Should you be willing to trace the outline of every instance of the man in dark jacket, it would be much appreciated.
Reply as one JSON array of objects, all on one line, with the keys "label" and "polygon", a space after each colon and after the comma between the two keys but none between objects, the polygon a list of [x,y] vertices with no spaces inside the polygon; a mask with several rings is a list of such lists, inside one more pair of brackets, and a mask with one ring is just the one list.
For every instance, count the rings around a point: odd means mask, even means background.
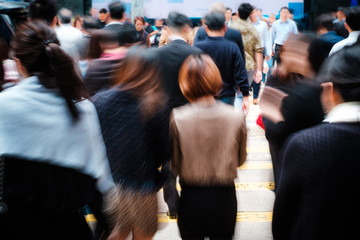
[{"label": "man in dark jacket", "polygon": [[206,29],[208,36],[205,40],[194,44],[199,48],[211,56],[220,71],[224,85],[218,97],[220,99],[224,102],[229,104],[234,105],[236,89],[240,89],[244,97],[242,108],[247,114],[249,106],[249,102],[248,98],[249,94],[249,87],[248,78],[245,65],[239,49],[236,44],[224,38],[226,29],[225,20],[225,16],[221,13],[216,11],[205,16],[206,25]]},{"label": "man in dark jacket", "polygon": [[[187,16],[176,12],[170,12],[167,19],[167,24],[169,32],[169,39],[170,43],[167,45],[158,49],[160,60],[160,66],[162,74],[164,91],[168,97],[167,108],[169,115],[173,108],[181,106],[189,102],[187,100],[183,95],[179,87],[178,78],[180,68],[182,64],[189,55],[196,53],[201,53],[200,49],[190,46],[187,42],[188,33],[190,29],[191,21]],[[169,213],[170,217],[175,217],[177,210],[177,206],[179,197],[176,188],[176,178],[171,173],[169,164],[167,164],[162,167],[162,171],[168,176],[169,181],[164,187],[164,198],[169,208]]]}]

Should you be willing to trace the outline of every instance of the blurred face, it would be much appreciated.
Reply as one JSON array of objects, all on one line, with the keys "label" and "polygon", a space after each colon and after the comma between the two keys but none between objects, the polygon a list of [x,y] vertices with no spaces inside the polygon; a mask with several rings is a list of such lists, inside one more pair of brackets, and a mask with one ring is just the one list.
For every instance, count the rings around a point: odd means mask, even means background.
[{"label": "blurred face", "polygon": [[163,26],[163,20],[156,20],[155,22],[155,26],[159,27]]},{"label": "blurred face", "polygon": [[226,10],[225,15],[226,21],[229,22],[231,20],[232,14],[231,10]]},{"label": "blurred face", "polygon": [[280,14],[280,18],[283,20],[287,20],[289,18],[290,12],[286,9],[282,9],[284,10],[281,10]]},{"label": "blurred face", "polygon": [[309,60],[309,53],[308,51],[309,47],[309,43],[302,40],[298,39],[291,35],[285,43],[284,43],[282,51],[280,56],[282,61],[281,62],[281,66],[288,72],[298,73],[304,75],[302,76],[311,77],[313,74]]},{"label": "blurred face", "polygon": [[102,22],[106,22],[107,18],[107,14],[105,13],[100,13],[99,16],[99,20]]},{"label": "blurred face", "polygon": [[142,30],[144,26],[142,22],[138,20],[135,22],[135,27],[137,31],[141,31]]},{"label": "blurred face", "polygon": [[271,24],[276,20],[276,16],[275,15],[271,15],[270,14],[269,19],[270,24]]},{"label": "blurred face", "polygon": [[257,11],[254,9],[249,16],[251,22],[257,22],[257,18],[258,14],[257,16]]}]

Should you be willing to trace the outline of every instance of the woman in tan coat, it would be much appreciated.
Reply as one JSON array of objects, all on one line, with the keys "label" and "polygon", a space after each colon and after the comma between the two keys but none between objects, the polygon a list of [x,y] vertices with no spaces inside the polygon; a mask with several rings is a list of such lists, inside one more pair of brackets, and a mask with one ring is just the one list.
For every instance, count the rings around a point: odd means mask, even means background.
[{"label": "woman in tan coat", "polygon": [[174,146],[173,150],[172,167],[174,173],[180,177],[181,191],[178,214],[178,225],[182,239],[203,239],[208,236],[211,240],[216,239],[231,239],[234,232],[237,210],[237,204],[234,180],[237,176],[237,167],[244,163],[246,158],[246,148],[247,132],[245,116],[241,111],[235,111],[233,107],[215,100],[214,95],[221,90],[222,82],[220,72],[211,58],[205,54],[195,54],[188,57],[180,69],[179,78],[179,83],[182,93],[191,103],[173,110],[170,122],[170,129]]}]

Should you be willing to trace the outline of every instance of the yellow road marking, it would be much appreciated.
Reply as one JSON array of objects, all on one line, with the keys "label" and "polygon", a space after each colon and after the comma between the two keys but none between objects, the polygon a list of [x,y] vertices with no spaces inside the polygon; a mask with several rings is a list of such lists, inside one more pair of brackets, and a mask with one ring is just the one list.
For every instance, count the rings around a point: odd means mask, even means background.
[{"label": "yellow road marking", "polygon": [[[275,188],[274,182],[255,182],[251,183],[235,183],[235,189],[238,190],[266,190],[266,189],[270,190],[274,190]],[[179,183],[177,183],[176,187],[178,191],[181,191],[181,187]],[[159,190],[162,191],[163,191],[163,189]]]},{"label": "yellow road marking", "polygon": [[[237,212],[236,222],[271,222],[272,220],[273,213],[271,212]],[[178,219],[170,219],[167,215],[166,213],[158,213],[158,222],[161,223],[176,223]],[[85,218],[88,223],[91,222],[95,222],[97,221],[94,215],[93,214],[89,214],[85,216]]]},{"label": "yellow road marking", "polygon": [[96,222],[97,221],[94,215],[92,214],[88,214],[85,216],[86,222],[90,223],[88,222]]},{"label": "yellow road marking", "polygon": [[267,169],[272,169],[273,167],[272,163],[271,162],[267,162],[265,163],[245,163],[239,167],[237,168],[240,170],[250,170]]},{"label": "yellow road marking", "polygon": [[259,182],[255,183],[235,183],[235,186],[236,190],[262,190],[266,189],[273,190],[275,189],[275,185],[274,182]]},{"label": "yellow road marking", "polygon": [[[273,213],[271,212],[238,212],[237,214],[236,221],[239,222],[271,222]],[[175,223],[178,221],[175,219],[169,219],[169,218],[166,213],[159,213],[158,216],[158,222],[161,223]]]}]

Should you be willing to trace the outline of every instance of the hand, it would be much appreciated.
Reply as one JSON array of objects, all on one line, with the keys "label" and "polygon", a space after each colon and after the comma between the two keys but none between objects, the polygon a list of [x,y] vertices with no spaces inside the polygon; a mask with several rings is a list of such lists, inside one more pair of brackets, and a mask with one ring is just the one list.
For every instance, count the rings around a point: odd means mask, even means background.
[{"label": "hand", "polygon": [[254,71],[254,73],[253,78],[256,83],[257,83],[261,82],[262,78],[262,72],[259,70],[258,70]]},{"label": "hand", "polygon": [[265,60],[268,61],[271,59],[271,56],[265,56]]},{"label": "hand", "polygon": [[247,115],[249,111],[249,96],[243,96],[242,108],[242,112],[243,111],[245,115]]}]

